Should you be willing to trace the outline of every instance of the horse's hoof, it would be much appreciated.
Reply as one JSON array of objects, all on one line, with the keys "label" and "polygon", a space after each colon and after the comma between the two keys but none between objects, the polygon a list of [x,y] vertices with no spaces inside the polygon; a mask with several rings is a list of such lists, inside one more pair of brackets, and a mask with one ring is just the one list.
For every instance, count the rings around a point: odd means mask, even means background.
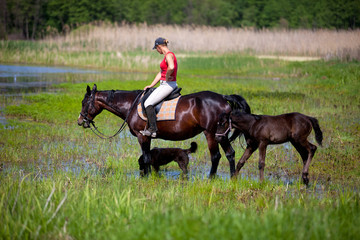
[{"label": "horse's hoof", "polygon": [[307,187],[309,184],[309,179],[307,178],[303,178],[303,182]]}]

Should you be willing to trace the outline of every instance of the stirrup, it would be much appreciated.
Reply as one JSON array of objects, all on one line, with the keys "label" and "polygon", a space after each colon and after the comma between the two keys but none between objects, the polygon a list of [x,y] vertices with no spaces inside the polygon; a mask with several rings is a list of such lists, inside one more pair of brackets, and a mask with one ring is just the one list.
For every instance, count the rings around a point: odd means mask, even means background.
[{"label": "stirrup", "polygon": [[140,133],[144,136],[150,136],[154,138],[156,137],[156,132],[152,132],[147,129],[143,130],[141,130]]}]

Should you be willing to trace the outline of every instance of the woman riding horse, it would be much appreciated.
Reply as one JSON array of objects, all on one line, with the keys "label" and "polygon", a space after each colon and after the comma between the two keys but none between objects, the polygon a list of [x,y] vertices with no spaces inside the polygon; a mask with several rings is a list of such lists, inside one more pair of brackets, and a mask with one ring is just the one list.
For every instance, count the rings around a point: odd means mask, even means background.
[{"label": "woman riding horse", "polygon": [[[215,139],[215,135],[219,116],[222,112],[229,113],[234,109],[240,109],[246,112],[250,113],[250,108],[245,99],[238,95],[223,95],[209,91],[204,91],[181,96],[178,102],[175,115],[175,120],[163,121],[157,123],[158,127],[157,138],[175,141],[186,140],[204,132],[208,144],[208,148],[210,152],[212,165],[210,172],[210,176],[215,175],[221,155],[219,149],[219,144]],[[150,161],[151,161],[150,149],[152,137],[143,135],[139,132],[145,128],[147,122],[140,118],[136,107],[139,103],[139,96],[144,92],[140,90],[128,91],[115,91],[111,90],[105,91],[97,91],[97,87],[95,84],[92,91],[88,85],[82,104],[82,108],[78,121],[78,125],[85,128],[89,128],[95,117],[105,109],[125,120],[129,128],[132,135],[137,137],[140,145],[146,166],[144,174],[150,173],[151,169]],[[235,152],[227,139],[219,143],[224,151],[229,162],[231,176],[235,175]]]},{"label": "woman riding horse", "polygon": [[156,119],[156,115],[155,111],[154,106],[166,97],[177,87],[176,78],[178,65],[177,64],[177,60],[174,53],[169,50],[167,46],[168,42],[169,41],[165,39],[160,37],[155,40],[155,44],[153,48],[157,50],[159,54],[165,55],[164,58],[160,64],[160,72],[156,76],[152,83],[144,88],[144,90],[154,87],[160,80],[160,86],[153,91],[147,99],[144,104],[145,110],[148,120],[148,128],[140,132],[145,136],[156,137],[157,128]]}]

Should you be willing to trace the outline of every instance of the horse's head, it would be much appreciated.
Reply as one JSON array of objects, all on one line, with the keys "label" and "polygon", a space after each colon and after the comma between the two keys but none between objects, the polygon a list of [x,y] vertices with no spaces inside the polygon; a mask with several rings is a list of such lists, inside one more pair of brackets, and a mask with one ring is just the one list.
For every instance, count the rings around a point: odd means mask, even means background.
[{"label": "horse's head", "polygon": [[226,113],[224,112],[219,115],[219,120],[217,123],[217,127],[215,137],[216,141],[221,142],[228,134],[231,130],[231,120],[229,119],[230,115],[230,113]]},{"label": "horse's head", "polygon": [[89,86],[87,86],[86,92],[83,100],[82,101],[82,108],[79,116],[77,121],[79,126],[83,126],[85,128],[89,128],[91,123],[95,117],[101,110],[97,109],[95,106],[95,95],[97,91],[97,87],[95,83],[92,90],[91,91]]}]

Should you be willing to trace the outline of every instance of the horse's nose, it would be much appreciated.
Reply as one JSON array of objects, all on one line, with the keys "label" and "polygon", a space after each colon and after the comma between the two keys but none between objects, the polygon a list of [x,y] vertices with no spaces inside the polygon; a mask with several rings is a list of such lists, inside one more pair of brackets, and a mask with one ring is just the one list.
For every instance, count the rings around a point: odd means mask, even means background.
[{"label": "horse's nose", "polygon": [[80,115],[77,121],[78,125],[81,126],[83,125],[83,119]]},{"label": "horse's nose", "polygon": [[216,135],[215,137],[215,141],[220,142],[223,140],[223,136]]}]

